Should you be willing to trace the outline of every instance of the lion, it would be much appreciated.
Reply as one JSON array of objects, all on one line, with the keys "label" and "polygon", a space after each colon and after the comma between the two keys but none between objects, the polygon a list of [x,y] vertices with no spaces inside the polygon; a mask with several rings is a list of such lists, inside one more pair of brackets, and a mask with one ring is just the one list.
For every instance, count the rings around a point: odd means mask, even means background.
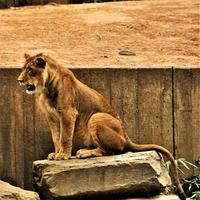
[{"label": "lion", "polygon": [[26,60],[18,79],[20,84],[26,86],[26,93],[35,93],[37,101],[47,120],[51,130],[53,143],[55,148],[55,152],[48,154],[48,160],[66,160],[70,158],[72,154],[72,151],[76,151],[76,158],[85,158],[102,156],[107,155],[118,154],[130,151],[134,152],[150,150],[155,150],[163,154],[169,158],[173,167],[173,177],[180,199],[185,200],[185,195],[180,183],[176,163],[171,153],[166,149],[158,145],[152,144],[136,144],[131,141],[123,127],[122,122],[118,114],[115,110],[101,94],[79,81],[69,69],[60,65],[50,57],[41,53],[34,56],[31,56],[27,54],[24,55]]}]

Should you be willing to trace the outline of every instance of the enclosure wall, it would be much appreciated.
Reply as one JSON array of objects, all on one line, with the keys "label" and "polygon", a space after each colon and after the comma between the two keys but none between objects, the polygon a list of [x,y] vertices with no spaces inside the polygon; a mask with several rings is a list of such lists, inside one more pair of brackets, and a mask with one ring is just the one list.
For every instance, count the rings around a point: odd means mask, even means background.
[{"label": "enclosure wall", "polygon": [[[116,108],[124,123],[124,127],[132,140],[138,143],[155,143],[163,146],[170,150],[177,158],[183,157],[190,161],[200,158],[200,96],[200,69],[175,69],[171,68],[159,69],[140,69],[130,68],[124,69],[82,68],[80,69],[72,69],[79,79],[104,95],[111,104]],[[43,115],[37,106],[34,96],[28,95],[24,92],[17,82],[17,77],[21,69],[5,69],[1,68],[0,71],[0,137],[0,178],[15,183],[19,186],[24,187],[27,189],[32,189],[32,160],[45,159],[53,149],[50,132]]]}]

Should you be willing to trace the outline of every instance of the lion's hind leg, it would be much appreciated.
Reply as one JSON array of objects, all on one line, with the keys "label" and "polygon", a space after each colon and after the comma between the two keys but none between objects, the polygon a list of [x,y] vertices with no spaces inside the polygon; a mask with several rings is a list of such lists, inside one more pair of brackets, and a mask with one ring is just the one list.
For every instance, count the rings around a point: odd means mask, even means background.
[{"label": "lion's hind leg", "polygon": [[88,130],[90,135],[92,139],[92,145],[95,149],[82,149],[78,151],[77,152],[76,156],[78,157],[76,158],[83,158],[101,156],[109,154],[117,153],[121,153],[124,149],[126,144],[126,142],[120,121],[112,116],[108,114],[104,113],[97,113],[92,116],[88,122]]}]

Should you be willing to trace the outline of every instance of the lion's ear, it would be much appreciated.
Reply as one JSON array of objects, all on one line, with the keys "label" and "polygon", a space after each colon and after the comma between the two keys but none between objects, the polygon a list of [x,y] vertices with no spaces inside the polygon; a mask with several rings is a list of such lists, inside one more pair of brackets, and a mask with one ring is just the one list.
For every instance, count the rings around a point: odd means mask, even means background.
[{"label": "lion's ear", "polygon": [[24,54],[24,57],[27,61],[31,56],[29,54],[25,53]]},{"label": "lion's ear", "polygon": [[43,58],[39,57],[40,58],[37,58],[35,62],[37,67],[40,68],[45,68],[46,62]]}]

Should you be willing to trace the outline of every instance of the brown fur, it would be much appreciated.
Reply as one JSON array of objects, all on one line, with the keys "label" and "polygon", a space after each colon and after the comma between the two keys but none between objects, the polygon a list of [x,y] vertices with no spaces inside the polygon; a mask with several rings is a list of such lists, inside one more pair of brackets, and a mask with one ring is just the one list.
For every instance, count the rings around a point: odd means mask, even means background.
[{"label": "brown fur", "polygon": [[[175,183],[180,194],[180,199],[185,199],[184,194],[179,181],[177,167],[173,157],[169,151],[162,147],[154,144],[144,145],[139,145],[132,142],[124,130],[122,123],[117,113],[105,99],[102,95],[87,86],[78,80],[70,70],[61,66],[48,56],[41,54],[31,57],[25,53],[26,62],[22,71],[18,79],[23,85],[27,86],[34,85],[36,90],[35,91],[39,104],[46,117],[50,127],[55,148],[55,152],[49,154],[48,159],[60,160],[70,158],[73,151],[77,151],[76,154],[77,158],[85,158],[95,156],[100,156],[117,153],[122,153],[129,150],[133,151],[156,150],[167,156],[171,161],[174,168],[173,173]],[[32,68],[31,73],[29,70],[30,66]]]}]

